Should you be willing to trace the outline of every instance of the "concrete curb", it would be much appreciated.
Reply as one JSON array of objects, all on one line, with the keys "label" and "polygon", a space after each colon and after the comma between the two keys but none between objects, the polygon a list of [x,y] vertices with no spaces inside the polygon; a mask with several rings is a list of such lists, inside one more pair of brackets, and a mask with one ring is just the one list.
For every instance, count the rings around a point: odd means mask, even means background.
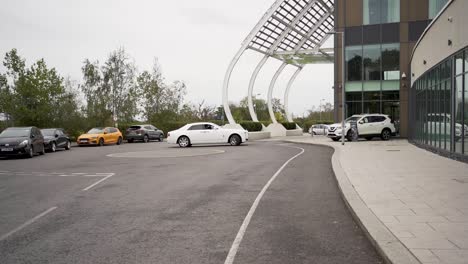
[{"label": "concrete curb", "polygon": [[292,140],[285,139],[286,142],[295,143],[315,145],[326,146],[334,149],[334,153],[331,160],[334,173],[342,196],[353,217],[382,257],[387,264],[419,264],[421,263],[405,246],[399,239],[392,234],[392,233],[377,217],[367,206],[356,191],[354,187],[349,180],[341,164],[340,160],[341,150],[335,147],[326,144],[306,142],[302,142],[299,140]]}]

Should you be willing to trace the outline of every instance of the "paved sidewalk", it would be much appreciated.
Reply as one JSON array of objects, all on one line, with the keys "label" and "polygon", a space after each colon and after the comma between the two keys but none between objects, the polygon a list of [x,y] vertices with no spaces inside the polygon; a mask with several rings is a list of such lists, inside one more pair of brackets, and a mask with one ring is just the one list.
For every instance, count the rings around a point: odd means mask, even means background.
[{"label": "paved sidewalk", "polygon": [[[290,137],[286,140],[293,142],[327,145],[335,148],[334,162],[333,166],[341,189],[354,214],[360,219],[361,223],[382,252],[391,263],[468,263],[468,164],[463,163],[445,158],[411,145],[405,140],[348,142],[343,147],[340,142],[334,142],[324,137],[310,136]],[[407,255],[408,249],[412,254]]]}]

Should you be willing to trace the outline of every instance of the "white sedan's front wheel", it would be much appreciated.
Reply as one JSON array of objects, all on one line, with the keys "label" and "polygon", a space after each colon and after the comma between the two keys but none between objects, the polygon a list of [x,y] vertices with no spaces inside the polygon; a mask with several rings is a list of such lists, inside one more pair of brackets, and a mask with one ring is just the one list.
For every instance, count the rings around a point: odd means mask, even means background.
[{"label": "white sedan's front wheel", "polygon": [[181,148],[189,147],[190,145],[190,139],[188,137],[184,136],[183,136],[178,139],[178,143]]}]

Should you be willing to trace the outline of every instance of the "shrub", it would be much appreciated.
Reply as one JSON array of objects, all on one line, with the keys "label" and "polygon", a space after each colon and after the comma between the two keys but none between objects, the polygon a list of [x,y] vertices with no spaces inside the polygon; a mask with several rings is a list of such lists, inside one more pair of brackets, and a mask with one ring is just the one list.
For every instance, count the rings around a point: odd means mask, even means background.
[{"label": "shrub", "polygon": [[266,127],[268,127],[271,123],[271,121],[260,121],[260,123],[264,125]]},{"label": "shrub", "polygon": [[239,123],[243,128],[250,132],[254,132],[261,131],[262,129],[262,123],[258,122],[248,121],[244,121]]},{"label": "shrub", "polygon": [[296,123],[292,122],[282,122],[284,123],[280,123],[288,130],[295,130],[296,128]]}]

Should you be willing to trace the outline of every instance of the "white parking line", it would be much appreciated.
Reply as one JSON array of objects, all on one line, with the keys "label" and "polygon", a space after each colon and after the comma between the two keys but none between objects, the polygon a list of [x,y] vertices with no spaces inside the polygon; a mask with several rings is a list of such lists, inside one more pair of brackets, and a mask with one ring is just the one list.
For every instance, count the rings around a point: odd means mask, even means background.
[{"label": "white parking line", "polygon": [[284,163],[269,180],[258,195],[255,200],[245,218],[237,234],[228,254],[224,263],[225,264],[233,264],[234,260],[247,228],[250,222],[252,217],[256,210],[260,201],[267,190],[271,184],[275,179],[290,162],[304,153],[305,151],[303,148],[291,146],[285,146],[288,147],[294,148],[302,150],[297,154]]},{"label": "white parking line", "polygon": [[111,174],[110,174],[102,179],[96,182],[89,186],[84,189],[83,190],[83,191],[87,191],[89,190],[100,183],[106,180],[114,175],[113,173]]},{"label": "white parking line", "polygon": [[56,207],[52,207],[31,219],[26,222],[13,230],[5,234],[0,237],[0,241],[2,241],[4,240],[15,233],[21,230],[30,225],[42,217],[58,208]]}]

